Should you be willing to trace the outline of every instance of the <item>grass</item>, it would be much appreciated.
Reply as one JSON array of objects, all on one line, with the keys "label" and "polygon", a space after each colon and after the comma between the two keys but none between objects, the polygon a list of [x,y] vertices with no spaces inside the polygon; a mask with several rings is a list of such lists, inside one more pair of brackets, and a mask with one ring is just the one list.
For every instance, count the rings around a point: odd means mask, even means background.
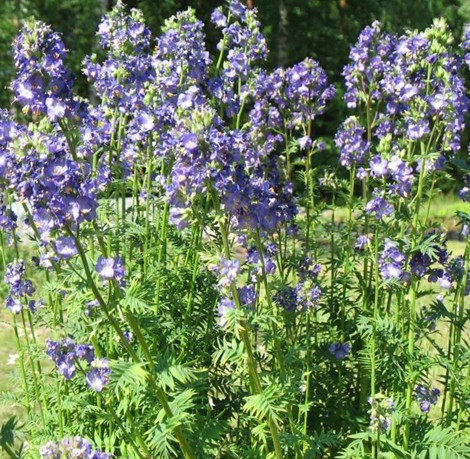
[{"label": "grass", "polygon": [[[456,216],[457,211],[470,213],[470,203],[464,202],[458,198],[458,196],[452,194],[450,195],[442,195],[434,197],[430,204],[429,217],[430,222],[445,227],[451,238],[455,238],[460,231],[459,224],[459,220]],[[335,219],[337,223],[345,223],[348,218],[348,209],[344,207],[335,209]],[[428,208],[429,202],[424,202],[421,208],[421,214],[423,217]],[[326,211],[324,217],[329,220],[331,217],[331,211]]]},{"label": "grass", "polygon": [[[0,426],[4,424],[7,420],[13,416],[22,417],[22,409],[7,402],[4,403],[3,397],[11,392],[16,390],[19,375],[17,362],[18,354],[16,340],[12,325],[12,319],[10,311],[3,308],[0,311],[0,402]],[[10,457],[3,454],[0,448],[0,458],[5,458]]]}]

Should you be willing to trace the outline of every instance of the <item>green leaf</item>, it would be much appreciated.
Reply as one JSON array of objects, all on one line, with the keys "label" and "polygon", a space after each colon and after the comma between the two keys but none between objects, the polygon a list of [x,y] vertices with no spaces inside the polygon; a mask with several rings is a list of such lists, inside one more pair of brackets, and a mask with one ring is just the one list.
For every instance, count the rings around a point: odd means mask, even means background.
[{"label": "green leaf", "polygon": [[144,369],[145,363],[119,362],[110,362],[111,374],[109,385],[112,388],[117,392],[122,391],[128,392],[132,388],[134,389],[139,386],[144,387],[147,385],[148,372]]},{"label": "green leaf", "polygon": [[243,410],[248,413],[259,421],[265,421],[274,422],[278,427],[281,421],[280,413],[285,412],[284,404],[280,396],[280,391],[276,385],[273,384],[264,389],[262,393],[245,397],[245,403]]}]

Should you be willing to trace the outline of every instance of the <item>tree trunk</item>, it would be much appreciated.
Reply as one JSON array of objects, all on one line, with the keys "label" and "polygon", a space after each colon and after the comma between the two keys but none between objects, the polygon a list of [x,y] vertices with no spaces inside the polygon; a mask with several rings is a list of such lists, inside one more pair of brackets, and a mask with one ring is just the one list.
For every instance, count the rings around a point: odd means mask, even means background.
[{"label": "tree trunk", "polygon": [[288,62],[289,42],[289,37],[288,28],[289,24],[288,15],[288,10],[284,0],[279,0],[279,26],[277,43],[278,53],[278,66],[282,67],[286,66]]}]

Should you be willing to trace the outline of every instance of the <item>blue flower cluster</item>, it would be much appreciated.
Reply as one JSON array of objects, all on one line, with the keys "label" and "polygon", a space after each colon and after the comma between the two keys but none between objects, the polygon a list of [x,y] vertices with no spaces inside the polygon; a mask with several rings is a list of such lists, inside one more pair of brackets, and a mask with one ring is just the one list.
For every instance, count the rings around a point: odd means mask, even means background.
[{"label": "blue flower cluster", "polygon": [[115,280],[120,286],[124,286],[124,281],[125,273],[124,264],[122,258],[117,254],[116,258],[107,258],[99,256],[96,264],[95,269],[98,274],[103,281],[110,280]]},{"label": "blue flower cluster", "polygon": [[374,432],[386,432],[390,429],[392,421],[392,416],[395,411],[395,403],[392,398],[389,398],[384,395],[379,393],[373,397],[369,397],[368,402],[371,406],[369,411],[370,415],[370,430]]},{"label": "blue flower cluster", "polygon": [[97,392],[101,392],[108,381],[111,370],[106,359],[96,359],[94,347],[88,344],[75,344],[71,338],[65,338],[60,342],[49,340],[46,341],[46,353],[53,361],[56,365],[57,371],[67,380],[71,379],[75,376],[78,365],[81,369],[82,364],[90,367],[85,376],[86,382],[91,389]]},{"label": "blue flower cluster", "polygon": [[[393,207],[388,201],[409,196],[416,176],[423,167],[428,172],[435,169],[442,169],[445,159],[459,150],[461,134],[464,128],[464,120],[469,104],[463,79],[460,75],[461,58],[449,50],[450,33],[444,21],[436,20],[433,26],[421,33],[414,32],[398,37],[383,32],[378,21],[362,31],[356,44],[350,51],[350,64],[343,69],[347,90],[344,97],[349,107],[364,107],[369,116],[364,121],[351,116],[344,122],[336,136],[336,143],[340,151],[342,165],[358,165],[357,176],[361,179],[372,176],[376,189],[373,197],[366,207],[366,213],[374,213],[378,219],[391,214]],[[433,145],[432,151],[422,158],[423,149],[416,144]],[[372,144],[376,145],[375,154],[369,158]],[[468,49],[468,31],[463,46]]]},{"label": "blue flower cluster", "polygon": [[71,437],[65,438],[56,443],[52,442],[47,443],[40,448],[40,459],[63,459],[67,458],[82,459],[109,459],[114,456],[111,454],[93,450],[92,444],[87,440],[78,436],[76,437]]},{"label": "blue flower cluster", "polygon": [[304,257],[299,263],[297,273],[299,281],[295,287],[284,285],[276,292],[273,298],[275,303],[280,307],[288,311],[295,312],[293,311],[305,312],[312,308],[317,308],[322,296],[322,291],[320,286],[318,277],[322,269],[321,265],[317,263],[310,257]]},{"label": "blue flower cluster", "polygon": [[[16,314],[20,313],[24,307],[22,300],[24,298],[33,295],[35,289],[31,281],[25,278],[25,274],[26,268],[23,260],[20,260],[16,263],[9,263],[7,266],[4,277],[5,281],[9,286],[9,294],[6,298],[5,303],[6,307],[12,312]],[[30,300],[28,304],[31,311],[35,312],[36,304],[35,300]]]},{"label": "blue flower cluster", "polygon": [[336,359],[341,360],[345,359],[351,351],[351,347],[349,343],[346,343],[336,342],[329,345],[329,351]]},{"label": "blue flower cluster", "polygon": [[17,75],[12,85],[12,89],[15,95],[15,101],[21,105],[25,113],[29,113],[35,116],[46,115],[52,121],[57,121],[65,118],[69,119],[75,117],[80,109],[80,104],[72,95],[73,80],[70,73],[65,65],[66,53],[64,44],[57,33],[53,32],[49,26],[39,22],[30,22],[22,31],[15,40],[13,54]]},{"label": "blue flower cluster", "polygon": [[[319,64],[309,58],[291,68],[267,73],[257,68],[257,63],[266,59],[267,49],[254,10],[249,10],[238,0],[229,3],[228,15],[218,8],[211,17],[223,34],[219,44],[220,62],[215,73],[208,70],[212,62],[206,49],[202,23],[191,8],[169,19],[155,45],[141,13],[134,9],[128,15],[121,2],[103,19],[98,33],[105,57],[101,63],[95,55],[84,60],[84,71],[92,85],[98,103],[94,106],[74,96],[70,73],[65,65],[66,50],[59,36],[42,23],[32,21],[24,27],[15,44],[16,78],[12,85],[18,103],[26,113],[43,122],[26,127],[12,121],[8,113],[2,112],[0,118],[0,179],[15,201],[26,204],[31,217],[28,221],[41,240],[40,265],[49,269],[54,263],[75,257],[79,252],[70,231],[78,232],[80,227],[96,219],[99,197],[108,195],[107,186],[113,178],[125,179],[145,174],[150,169],[148,193],[164,193],[169,204],[171,221],[181,230],[196,217],[198,203],[207,196],[216,196],[221,210],[226,213],[234,231],[259,230],[272,233],[283,223],[292,221],[296,213],[292,182],[285,175],[284,139],[280,132],[288,128],[305,148],[314,143],[307,135],[309,123],[323,112],[334,91]],[[4,207],[0,207],[0,226],[11,233],[16,227],[16,216]]]},{"label": "blue flower cluster", "polygon": [[438,396],[440,395],[440,390],[436,388],[427,388],[419,384],[415,389],[414,395],[416,400],[418,401],[420,406],[420,410],[425,413],[429,412],[431,405],[437,405]]},{"label": "blue flower cluster", "polygon": [[405,255],[398,249],[397,244],[392,241],[388,239],[385,242],[383,250],[380,255],[378,260],[380,272],[384,280],[394,279],[395,280],[400,280],[402,276],[405,260]]}]

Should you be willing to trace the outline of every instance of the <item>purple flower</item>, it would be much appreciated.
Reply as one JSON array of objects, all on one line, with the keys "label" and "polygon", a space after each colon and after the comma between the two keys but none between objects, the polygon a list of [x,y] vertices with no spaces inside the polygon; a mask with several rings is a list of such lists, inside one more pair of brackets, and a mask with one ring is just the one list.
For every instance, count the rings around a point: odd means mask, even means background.
[{"label": "purple flower", "polygon": [[60,343],[55,341],[49,340],[46,341],[46,353],[56,365],[58,373],[68,380],[74,377],[76,373],[76,363],[78,359],[89,363],[92,359],[94,355],[94,349],[92,345],[77,344],[77,346],[71,338],[64,338]]},{"label": "purple flower", "polygon": [[369,413],[370,413],[370,429],[373,431],[385,432],[389,430],[391,426],[392,415],[395,410],[395,404],[392,398],[388,398],[384,395],[379,393],[373,397],[369,397],[368,401],[371,406]]},{"label": "purple flower", "polygon": [[89,387],[97,392],[101,392],[107,383],[111,372],[108,361],[105,359],[96,359],[91,364],[93,368],[86,375],[86,381]]},{"label": "purple flower", "polygon": [[128,343],[132,342],[133,338],[133,333],[130,331],[124,331],[123,334],[125,338]]},{"label": "purple flower", "polygon": [[464,201],[465,202],[470,202],[470,188],[466,186],[460,190],[459,195],[460,199]]},{"label": "purple flower", "polygon": [[405,257],[398,249],[396,244],[390,240],[388,238],[385,242],[383,251],[381,253],[378,260],[381,274],[384,280],[392,279],[399,280],[403,273],[403,269]]},{"label": "purple flower", "polygon": [[7,296],[5,301],[5,305],[11,312],[15,314],[19,314],[23,309],[23,305],[20,300],[16,298],[12,298],[11,296]]},{"label": "purple flower", "polygon": [[370,243],[370,240],[368,236],[364,235],[360,235],[357,240],[356,244],[356,248],[360,250],[364,250],[366,246]]},{"label": "purple flower", "polygon": [[429,125],[429,121],[422,119],[415,120],[417,121],[412,120],[408,120],[407,133],[407,137],[411,140],[419,140],[430,132]]},{"label": "purple flower", "polygon": [[300,282],[295,289],[296,293],[296,308],[302,312],[304,312],[311,308],[317,308],[322,295],[322,291],[320,287],[314,284],[310,281],[304,282],[306,283]]},{"label": "purple flower", "polygon": [[410,268],[412,273],[419,277],[423,277],[426,273],[428,269],[432,262],[431,258],[428,255],[418,252],[414,253],[410,261]]},{"label": "purple flower", "polygon": [[244,305],[248,306],[252,306],[255,302],[258,296],[256,291],[255,286],[250,284],[250,285],[243,286],[240,290],[239,288],[239,294],[240,300]]},{"label": "purple flower", "polygon": [[[15,213],[7,208],[5,205],[0,205],[0,229],[7,233],[10,233],[17,228],[17,217]],[[1,176],[1,157],[0,155],[0,178]]]},{"label": "purple flower", "polygon": [[51,121],[56,121],[65,117],[67,107],[65,103],[59,99],[51,97],[47,97],[45,102],[47,109],[47,115]]},{"label": "purple flower", "polygon": [[74,99],[72,88],[73,81],[70,73],[65,65],[66,53],[64,44],[57,33],[53,32],[50,27],[38,21],[30,21],[22,29],[14,44],[14,51],[13,55],[17,74],[11,85],[17,102],[23,106],[23,111],[37,116],[46,114],[52,122],[64,118],[70,118],[77,113],[81,104]]},{"label": "purple flower", "polygon": [[103,280],[109,280],[113,279],[119,282],[123,280],[125,276],[125,272],[123,262],[120,256],[118,254],[116,258],[107,258],[99,256],[96,264],[95,265],[95,270]]},{"label": "purple flower", "polygon": [[394,212],[394,208],[392,204],[388,203],[382,196],[377,196],[371,200],[366,204],[365,208],[365,212],[369,214],[374,213],[378,220],[390,215]]},{"label": "purple flower", "polygon": [[340,360],[345,359],[350,352],[351,348],[349,343],[342,343],[338,342],[336,343],[331,343],[329,347],[329,351],[335,358]]},{"label": "purple flower", "polygon": [[420,406],[420,410],[425,413],[429,412],[431,406],[437,404],[438,397],[440,394],[440,390],[436,388],[428,388],[419,384],[415,389],[414,394],[415,399],[419,402]]},{"label": "purple flower", "polygon": [[239,17],[244,18],[245,14],[247,10],[246,6],[241,3],[237,0],[231,0],[229,4],[229,8],[232,15],[237,18]]},{"label": "purple flower", "polygon": [[309,136],[304,136],[300,138],[299,137],[298,141],[300,148],[303,150],[309,149],[312,145],[313,142]]},{"label": "purple flower", "polygon": [[322,267],[320,264],[316,263],[314,259],[310,257],[305,257],[300,260],[299,265],[298,272],[300,280],[312,279],[316,279],[322,271]]},{"label": "purple flower", "polygon": [[57,253],[61,258],[66,259],[70,258],[77,255],[78,251],[76,247],[75,242],[73,237],[59,237],[55,243]]},{"label": "purple flower", "polygon": [[88,459],[111,459],[112,455],[98,451],[92,450],[92,444],[86,439],[77,436],[75,437],[68,437],[63,439],[58,442],[49,442],[41,446],[39,453],[40,453],[40,459],[58,459],[63,458]]},{"label": "purple flower", "polygon": [[211,16],[211,20],[214,25],[218,28],[223,28],[227,26],[227,18],[223,13],[220,8],[216,8],[213,12]]},{"label": "purple flower", "polygon": [[297,289],[288,286],[284,286],[275,294],[273,298],[276,304],[287,311],[294,312],[297,308],[297,299],[298,301],[297,293]]},{"label": "purple flower", "polygon": [[8,263],[5,274],[5,282],[9,285],[10,289],[10,295],[22,297],[26,296],[30,296],[36,291],[30,280],[25,279],[25,274],[26,268],[23,260],[19,260],[16,264],[14,263]]},{"label": "purple flower", "polygon": [[94,348],[92,345],[82,344],[77,344],[75,347],[75,352],[77,357],[90,363],[94,360]]},{"label": "purple flower", "polygon": [[231,260],[223,258],[222,257],[218,266],[214,267],[214,271],[218,274],[219,278],[218,285],[221,287],[229,287],[235,280],[238,276],[240,271],[239,262],[235,259]]},{"label": "purple flower", "polygon": [[466,52],[464,55],[464,60],[468,67],[470,68],[470,24],[466,24],[464,32],[464,37],[461,46]]},{"label": "purple flower", "polygon": [[364,127],[359,124],[357,118],[353,117],[349,117],[340,127],[335,138],[335,144],[340,150],[340,163],[344,166],[349,166],[353,163],[361,164],[364,160],[369,150],[370,146],[369,142],[364,137],[366,132]]},{"label": "purple flower", "polygon": [[371,176],[379,178],[386,177],[388,173],[388,162],[379,155],[377,155],[370,159],[370,164]]},{"label": "purple flower", "polygon": [[76,369],[74,355],[71,353],[64,355],[59,358],[56,363],[57,370],[59,374],[65,377],[64,378],[68,380],[74,377],[76,373]]}]

